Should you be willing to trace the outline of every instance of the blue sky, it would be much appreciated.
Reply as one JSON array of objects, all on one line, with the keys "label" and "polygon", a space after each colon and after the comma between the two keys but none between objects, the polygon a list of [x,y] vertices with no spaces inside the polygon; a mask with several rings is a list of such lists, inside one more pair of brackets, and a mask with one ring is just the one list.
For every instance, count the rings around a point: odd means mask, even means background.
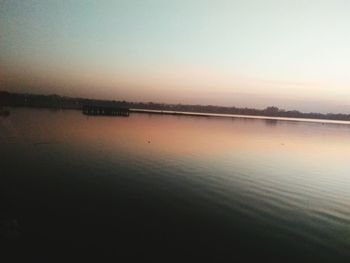
[{"label": "blue sky", "polygon": [[195,0],[159,1],[14,1],[0,0],[0,89],[69,95],[145,101],[171,102],[245,106],[262,108],[272,104],[283,108],[310,111],[350,112],[350,15],[350,2],[345,0],[309,1],[286,0],[204,1]]}]

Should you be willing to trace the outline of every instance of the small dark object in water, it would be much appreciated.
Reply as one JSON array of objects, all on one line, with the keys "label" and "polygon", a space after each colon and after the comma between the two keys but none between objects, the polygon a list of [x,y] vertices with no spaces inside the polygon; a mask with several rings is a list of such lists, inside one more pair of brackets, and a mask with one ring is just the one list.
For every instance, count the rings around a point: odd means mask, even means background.
[{"label": "small dark object in water", "polygon": [[33,143],[34,146],[45,145],[51,144],[55,142],[51,142],[47,141],[49,142],[37,142]]},{"label": "small dark object in water", "polygon": [[10,115],[10,112],[7,110],[1,110],[0,108],[0,116],[6,117]]},{"label": "small dark object in water", "polygon": [[0,221],[0,237],[2,238],[11,239],[15,239],[19,238],[20,234],[18,221],[15,219],[5,219]]}]

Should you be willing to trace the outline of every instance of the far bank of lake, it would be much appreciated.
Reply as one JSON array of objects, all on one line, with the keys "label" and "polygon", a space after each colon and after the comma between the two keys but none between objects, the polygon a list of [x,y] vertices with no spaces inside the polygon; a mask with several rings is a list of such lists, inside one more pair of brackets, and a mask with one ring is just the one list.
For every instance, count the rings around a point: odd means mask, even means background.
[{"label": "far bank of lake", "polygon": [[139,109],[130,109],[130,112],[139,113],[159,114],[170,115],[186,116],[205,117],[211,117],[232,118],[255,119],[265,120],[278,121],[282,121],[305,122],[309,122],[325,124],[337,124],[350,125],[350,121],[331,120],[325,119],[320,119],[298,118],[281,117],[263,116],[248,115],[226,114],[207,113],[197,112],[191,112],[171,111],[159,110]]}]

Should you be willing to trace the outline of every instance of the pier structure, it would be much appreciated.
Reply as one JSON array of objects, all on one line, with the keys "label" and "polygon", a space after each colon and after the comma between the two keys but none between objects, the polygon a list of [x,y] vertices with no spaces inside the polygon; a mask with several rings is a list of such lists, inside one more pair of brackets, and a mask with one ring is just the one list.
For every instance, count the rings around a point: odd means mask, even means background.
[{"label": "pier structure", "polygon": [[82,110],[83,114],[87,115],[108,116],[122,116],[126,117],[129,116],[130,110],[127,108],[116,107],[108,106],[87,105],[86,106],[85,104],[82,108]]}]

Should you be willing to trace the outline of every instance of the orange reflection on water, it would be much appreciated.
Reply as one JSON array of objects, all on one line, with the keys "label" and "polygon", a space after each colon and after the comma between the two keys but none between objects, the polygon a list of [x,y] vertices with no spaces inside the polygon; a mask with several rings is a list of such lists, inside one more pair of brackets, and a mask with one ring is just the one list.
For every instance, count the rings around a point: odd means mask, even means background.
[{"label": "orange reflection on water", "polygon": [[76,111],[56,111],[15,109],[10,118],[1,120],[1,126],[19,141],[26,143],[47,142],[54,142],[71,144],[79,147],[100,144],[112,151],[117,150],[140,154],[208,155],[247,152],[277,154],[291,154],[301,157],[344,159],[350,155],[350,126],[342,125],[323,125],[315,123],[304,123],[277,121],[204,117],[195,117],[173,116],[142,114],[131,114],[130,118],[118,117],[87,117]]}]

